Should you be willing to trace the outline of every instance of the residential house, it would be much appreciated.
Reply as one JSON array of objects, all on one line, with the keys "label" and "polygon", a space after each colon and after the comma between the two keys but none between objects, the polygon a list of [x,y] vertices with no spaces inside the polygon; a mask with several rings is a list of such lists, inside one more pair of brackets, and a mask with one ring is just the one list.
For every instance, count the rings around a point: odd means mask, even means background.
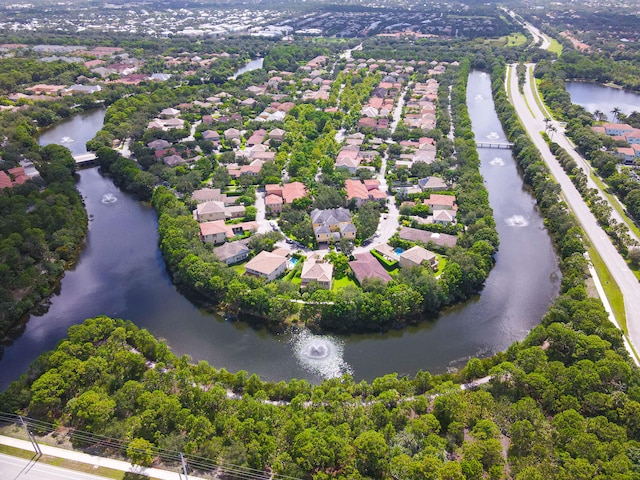
[{"label": "residential house", "polygon": [[455,223],[456,214],[454,210],[435,210],[432,214],[431,219],[433,223],[443,225],[447,225]]},{"label": "residential house", "polygon": [[213,188],[201,188],[203,189],[196,190],[191,194],[191,198],[197,202],[197,203],[201,203],[215,201],[222,202],[225,206],[235,204],[235,198],[229,197],[225,194],[222,194],[219,188],[211,189]]},{"label": "residential house", "polygon": [[426,245],[431,242],[435,245],[442,247],[453,247],[457,242],[457,236],[441,233],[437,233],[419,229],[408,227],[403,227],[398,234],[400,239],[415,242],[420,242]]},{"label": "residential house", "polygon": [[163,159],[163,163],[168,166],[172,166],[170,167],[181,165],[187,163],[187,160],[178,155],[168,155],[170,156],[165,156]]},{"label": "residential house", "polygon": [[632,165],[636,159],[636,153],[633,147],[618,147],[616,150],[616,154],[622,163],[628,165]]},{"label": "residential house", "polygon": [[311,282],[316,282],[323,288],[330,290],[332,286],[333,265],[329,262],[319,262],[314,258],[306,260],[303,265],[301,275],[301,284],[303,288]]},{"label": "residential house", "polygon": [[336,208],[324,210],[314,209],[311,213],[311,218],[317,243],[322,243],[327,242],[331,239],[338,240],[341,238],[346,238],[351,240],[355,239],[356,230],[351,221],[351,216],[348,210],[344,208]]},{"label": "residential house", "polygon": [[278,128],[276,128],[271,131],[268,136],[272,140],[280,142],[284,140],[286,133],[286,131],[282,129]]},{"label": "residential house", "polygon": [[634,128],[630,125],[623,123],[605,123],[601,126],[605,129],[605,133],[610,136],[624,136],[625,134],[633,132]]},{"label": "residential house", "polygon": [[66,96],[66,95],[83,94],[92,94],[101,91],[102,87],[99,85],[72,85],[72,86],[65,88],[60,91],[61,95]]},{"label": "residential house", "polygon": [[230,128],[226,130],[223,132],[225,139],[230,140],[237,140],[239,141],[241,136],[241,132],[238,130],[234,128]]},{"label": "residential house", "polygon": [[364,252],[366,253],[356,254],[356,261],[350,261],[349,265],[353,272],[357,280],[361,285],[365,279],[379,279],[386,283],[390,281],[391,277],[389,274],[374,256],[369,252]]},{"label": "residential house", "polygon": [[262,251],[252,259],[245,265],[245,270],[246,274],[265,278],[267,282],[273,281],[274,280],[285,272],[287,263],[287,258],[283,256],[267,251]]},{"label": "residential house", "polygon": [[410,268],[416,266],[420,266],[427,263],[432,269],[436,269],[438,263],[436,254],[420,246],[416,245],[401,253],[399,257],[400,266],[403,268]]},{"label": "residential house", "polygon": [[219,142],[220,140],[220,136],[218,132],[214,130],[207,130],[203,132],[202,131],[202,136],[203,140],[205,140],[215,142]]},{"label": "residential house", "polygon": [[224,221],[226,217],[225,212],[225,207],[223,203],[219,201],[208,201],[203,203],[199,203],[196,208],[193,212],[194,218],[199,222],[210,222],[218,220],[222,220]]},{"label": "residential house", "polygon": [[224,220],[217,220],[215,221],[199,223],[201,237],[205,243],[222,244],[229,238],[233,238],[235,236],[242,235],[246,232],[255,232],[258,230],[258,226],[257,222],[245,222],[237,224],[226,225]]},{"label": "residential house", "polygon": [[418,184],[420,188],[424,191],[428,190],[433,191],[437,191],[446,190],[449,188],[445,181],[441,177],[431,176],[430,177],[426,177],[418,180]]},{"label": "residential house", "polygon": [[359,180],[347,179],[345,182],[345,187],[347,195],[347,201],[349,202],[355,198],[356,206],[359,207],[366,201],[371,200],[385,200],[387,195],[379,190],[379,184],[377,180],[367,180],[363,182]]},{"label": "residential house", "polygon": [[235,264],[244,260],[249,257],[250,250],[243,241],[227,242],[219,247],[214,248],[213,252],[219,260],[229,265]]},{"label": "residential house", "polygon": [[180,110],[178,110],[174,108],[165,108],[160,113],[158,118],[165,119],[175,118],[180,114]]},{"label": "residential house", "polygon": [[265,196],[265,206],[268,213],[276,214],[280,214],[282,211],[283,199],[280,195],[270,194]]},{"label": "residential house", "polygon": [[267,132],[263,129],[259,129],[255,131],[254,131],[252,135],[247,139],[246,144],[247,147],[251,147],[257,145],[262,144],[265,138]]},{"label": "residential house", "polygon": [[158,150],[165,149],[171,146],[172,144],[166,140],[162,139],[157,139],[148,143],[147,146],[148,147],[154,150]]},{"label": "residential house", "polygon": [[431,194],[429,198],[424,200],[424,204],[429,206],[432,211],[441,210],[452,210],[457,211],[458,208],[456,204],[456,197],[453,195]]}]

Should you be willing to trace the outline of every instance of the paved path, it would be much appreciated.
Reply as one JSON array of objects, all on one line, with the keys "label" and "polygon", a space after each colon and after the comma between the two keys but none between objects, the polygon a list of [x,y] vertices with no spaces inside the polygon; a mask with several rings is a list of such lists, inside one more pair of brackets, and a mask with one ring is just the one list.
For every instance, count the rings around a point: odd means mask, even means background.
[{"label": "paved path", "polygon": [[561,187],[564,198],[582,226],[589,240],[602,258],[623,294],[629,339],[634,346],[640,347],[640,284],[612,243],[610,238],[602,229],[566,173],[550,151],[540,132],[545,131],[544,116],[534,98],[528,75],[524,87],[527,97],[527,102],[518,88],[518,80],[515,66],[509,69],[510,74],[509,79],[512,102],[523,125],[554,177]]},{"label": "paved path", "polygon": [[[43,454],[51,457],[62,458],[78,462],[125,472],[129,472],[147,476],[152,478],[164,480],[177,480],[184,479],[184,476],[179,473],[155,468],[147,468],[138,466],[124,461],[106,458],[87,454],[80,452],[39,444]],[[10,446],[24,450],[33,451],[33,446],[29,441],[21,440],[10,437],[0,435],[0,444]],[[189,475],[189,480],[205,480]],[[0,476],[1,479],[6,477]]]}]

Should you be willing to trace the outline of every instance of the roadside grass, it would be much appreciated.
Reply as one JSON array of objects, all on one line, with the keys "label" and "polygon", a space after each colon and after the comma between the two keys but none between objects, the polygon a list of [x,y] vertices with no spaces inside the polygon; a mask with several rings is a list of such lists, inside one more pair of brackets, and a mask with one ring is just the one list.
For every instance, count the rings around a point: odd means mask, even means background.
[{"label": "roadside grass", "polygon": [[[37,463],[41,463],[80,472],[104,477],[116,480],[147,480],[151,477],[130,472],[125,472],[103,467],[94,467],[93,465],[61,458],[44,455],[38,458]],[[0,453],[15,457],[21,458],[29,460],[34,458],[34,451],[24,450],[10,446],[0,445]]]},{"label": "roadside grass", "polygon": [[561,56],[563,51],[563,47],[555,38],[549,37],[547,38],[550,38],[551,42],[550,46],[548,50],[549,51],[556,54],[559,58]]},{"label": "roadside grass", "polygon": [[619,287],[613,278],[608,268],[593,246],[589,244],[588,251],[593,266],[599,278],[614,315],[623,332],[628,335],[626,316],[624,306],[624,298]]},{"label": "roadside grass", "polygon": [[539,92],[538,86],[539,82],[535,77],[533,73],[533,69],[529,69],[529,80],[531,85],[534,98],[538,106],[544,115],[552,119],[553,117],[550,111],[544,103],[542,98]]},{"label": "roadside grass", "polygon": [[610,203],[620,215],[624,221],[631,231],[635,233],[636,236],[640,237],[640,230],[637,226],[626,214],[624,210],[617,197],[609,192],[608,189],[609,188],[595,172],[590,167],[590,175],[591,179],[595,182],[604,194]]},{"label": "roadside grass", "polygon": [[[506,87],[507,98],[511,100],[512,101],[511,83],[510,81],[506,81],[505,83]],[[506,69],[506,78],[509,79],[511,78],[511,70],[512,66],[507,64]]]}]

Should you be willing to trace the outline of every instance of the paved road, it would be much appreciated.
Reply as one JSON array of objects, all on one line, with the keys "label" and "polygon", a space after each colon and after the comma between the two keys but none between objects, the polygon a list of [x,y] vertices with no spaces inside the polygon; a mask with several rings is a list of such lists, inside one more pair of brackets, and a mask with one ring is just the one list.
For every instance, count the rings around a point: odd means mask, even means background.
[{"label": "paved road", "polygon": [[106,477],[98,476],[79,472],[42,463],[36,462],[21,458],[0,454],[0,479],[50,480],[64,479],[75,480],[106,480]]},{"label": "paved road", "polygon": [[541,32],[540,30],[528,22],[524,21],[513,12],[503,8],[503,10],[509,14],[513,19],[522,25],[530,32],[534,39],[534,44],[539,44],[539,48],[546,50],[550,47],[551,41],[549,37]]},{"label": "paved road", "polygon": [[640,284],[612,243],[609,237],[598,224],[595,218],[569,178],[550,151],[540,132],[545,131],[544,116],[534,99],[528,75],[524,88],[527,99],[519,92],[516,69],[514,65],[509,70],[510,74],[509,79],[512,102],[521,121],[533,142],[540,152],[556,181],[560,184],[565,200],[581,224],[590,241],[608,267],[624,296],[624,303],[630,342],[640,349]]},{"label": "paved road", "polygon": [[[125,472],[135,473],[157,479],[164,480],[179,480],[185,478],[179,472],[165,470],[154,468],[146,468],[134,465],[124,461],[91,455],[76,451],[40,444],[41,449],[43,454],[51,457],[62,458],[91,465],[104,467]],[[33,451],[33,447],[31,443],[27,441],[0,435],[0,444],[6,445],[29,451]],[[75,476],[58,477],[36,476],[25,478],[42,478],[46,479],[53,478],[66,478],[73,479],[77,478],[98,480],[102,477],[86,475],[85,477],[79,477]],[[7,477],[4,473],[3,464],[0,463],[0,479],[11,478],[16,478],[16,476]],[[189,475],[189,479],[194,480],[203,480],[193,476]],[[24,478],[22,475],[18,479]]]}]

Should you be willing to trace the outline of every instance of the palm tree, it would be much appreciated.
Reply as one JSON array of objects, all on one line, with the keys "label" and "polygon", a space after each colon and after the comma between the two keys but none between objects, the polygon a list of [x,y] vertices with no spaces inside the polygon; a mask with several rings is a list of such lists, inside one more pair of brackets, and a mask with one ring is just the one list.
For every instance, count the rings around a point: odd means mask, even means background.
[{"label": "palm tree", "polygon": [[553,133],[557,131],[557,129],[555,125],[550,125],[548,129],[550,133],[549,135],[551,140],[553,140]]},{"label": "palm tree", "polygon": [[596,121],[606,121],[607,117],[605,113],[599,110],[595,110],[593,113],[593,116]]},{"label": "palm tree", "polygon": [[618,107],[614,107],[611,111],[610,113],[612,114],[616,122],[618,122],[620,117],[621,111],[622,110]]}]

